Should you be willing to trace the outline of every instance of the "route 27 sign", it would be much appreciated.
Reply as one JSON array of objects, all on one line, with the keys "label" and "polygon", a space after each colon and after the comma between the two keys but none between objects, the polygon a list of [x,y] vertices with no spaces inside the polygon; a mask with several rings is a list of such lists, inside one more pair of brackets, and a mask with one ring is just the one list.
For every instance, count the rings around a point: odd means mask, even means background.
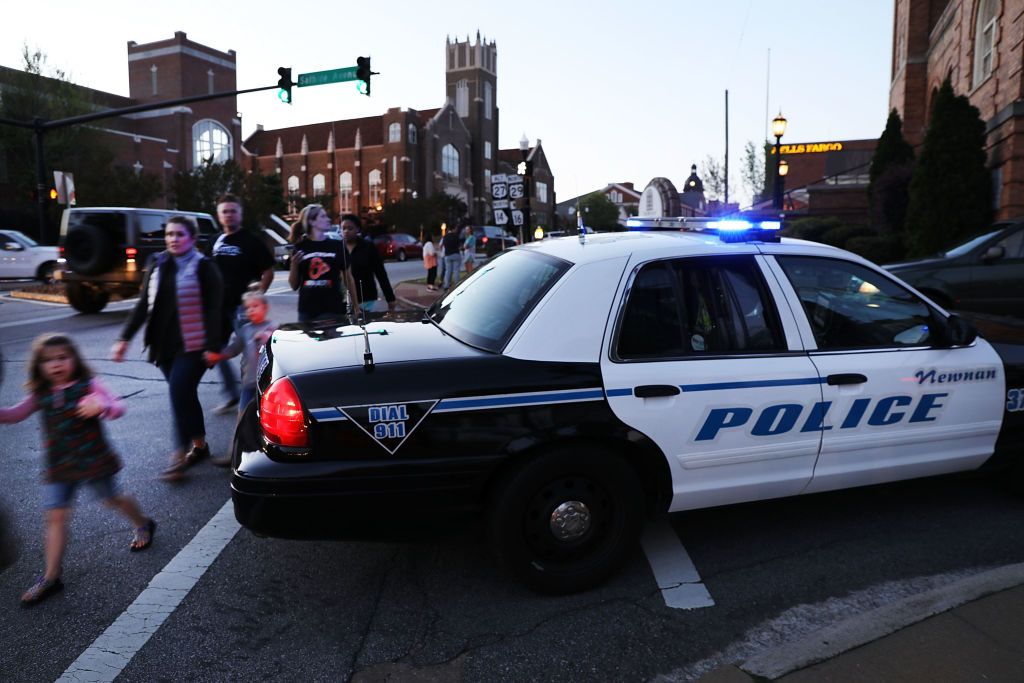
[{"label": "route 27 sign", "polygon": [[494,217],[494,223],[499,226],[503,226],[509,223],[508,202],[509,193],[508,176],[505,174],[495,174],[491,176],[491,192]]}]

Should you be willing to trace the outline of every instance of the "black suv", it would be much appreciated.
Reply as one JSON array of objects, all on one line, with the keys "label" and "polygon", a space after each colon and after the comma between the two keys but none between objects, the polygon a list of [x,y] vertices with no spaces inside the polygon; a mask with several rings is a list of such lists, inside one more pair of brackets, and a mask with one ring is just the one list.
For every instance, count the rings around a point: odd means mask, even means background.
[{"label": "black suv", "polygon": [[983,233],[935,257],[884,266],[888,270],[923,293],[944,308],[972,312],[1024,317],[1024,217],[996,223]]},{"label": "black suv", "polygon": [[220,230],[210,214],[156,209],[120,208],[72,208],[64,211],[61,224],[59,245],[62,253],[60,268],[54,276],[64,282],[69,303],[77,310],[84,313],[94,313],[103,309],[112,294],[128,299],[139,294],[144,266],[150,255],[165,249],[164,228],[167,220],[174,215],[191,216],[198,225],[197,247],[206,254]]}]

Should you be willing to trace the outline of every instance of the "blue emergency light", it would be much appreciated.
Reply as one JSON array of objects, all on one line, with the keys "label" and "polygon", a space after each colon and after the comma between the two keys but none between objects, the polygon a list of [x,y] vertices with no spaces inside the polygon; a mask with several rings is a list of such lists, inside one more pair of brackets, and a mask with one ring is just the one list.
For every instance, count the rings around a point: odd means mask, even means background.
[{"label": "blue emergency light", "polygon": [[782,222],[778,217],[737,216],[735,217],[638,217],[628,219],[626,224],[629,231],[680,231],[717,233],[722,242],[779,241],[778,233],[782,227]]}]

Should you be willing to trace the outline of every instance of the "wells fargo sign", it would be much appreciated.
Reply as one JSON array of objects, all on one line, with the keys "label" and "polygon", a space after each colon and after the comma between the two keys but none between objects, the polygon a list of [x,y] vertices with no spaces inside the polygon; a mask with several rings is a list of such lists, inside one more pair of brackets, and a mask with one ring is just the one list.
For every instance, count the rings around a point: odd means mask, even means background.
[{"label": "wells fargo sign", "polygon": [[[809,153],[816,153],[842,151],[843,147],[842,142],[823,142],[821,143],[785,144],[780,146],[780,153],[784,155],[789,155]],[[775,153],[774,147],[771,147],[771,154]]]}]

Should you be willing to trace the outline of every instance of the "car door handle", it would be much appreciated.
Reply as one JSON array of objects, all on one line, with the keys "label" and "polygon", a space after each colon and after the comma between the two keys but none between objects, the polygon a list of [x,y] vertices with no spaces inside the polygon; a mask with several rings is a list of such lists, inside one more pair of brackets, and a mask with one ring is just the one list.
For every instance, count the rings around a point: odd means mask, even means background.
[{"label": "car door handle", "polygon": [[633,391],[635,397],[641,398],[664,397],[677,395],[681,392],[678,386],[670,385],[642,385],[634,388]]},{"label": "car door handle", "polygon": [[827,384],[831,386],[855,384],[861,384],[866,382],[867,378],[863,374],[855,373],[842,373],[840,374],[832,374],[827,376]]}]

